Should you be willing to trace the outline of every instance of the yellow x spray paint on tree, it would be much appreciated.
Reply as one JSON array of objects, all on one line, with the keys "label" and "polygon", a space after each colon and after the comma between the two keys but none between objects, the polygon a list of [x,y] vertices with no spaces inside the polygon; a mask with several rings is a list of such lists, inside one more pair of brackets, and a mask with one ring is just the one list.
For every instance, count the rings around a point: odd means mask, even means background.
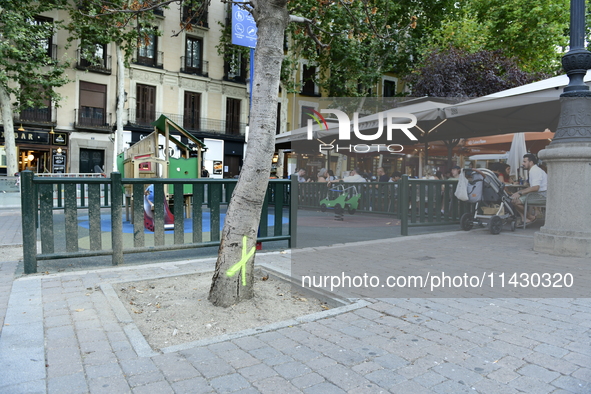
[{"label": "yellow x spray paint on tree", "polygon": [[248,261],[254,254],[256,249],[253,246],[248,253],[246,252],[247,246],[247,236],[243,236],[243,240],[242,255],[241,260],[228,269],[226,273],[228,277],[232,277],[238,272],[242,269],[242,285],[246,287],[246,265]]}]

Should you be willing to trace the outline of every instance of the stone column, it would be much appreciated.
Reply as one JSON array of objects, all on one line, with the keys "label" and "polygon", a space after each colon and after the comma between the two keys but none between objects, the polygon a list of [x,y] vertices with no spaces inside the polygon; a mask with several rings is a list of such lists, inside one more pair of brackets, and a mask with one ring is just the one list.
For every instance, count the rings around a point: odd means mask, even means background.
[{"label": "stone column", "polygon": [[583,80],[587,70],[591,68],[591,52],[584,50],[585,0],[571,0],[571,49],[562,59],[563,67],[569,77],[569,83],[561,97],[561,112],[558,127],[553,141],[548,147],[539,153],[539,157],[547,164],[548,170],[547,210],[545,224],[534,236],[534,250],[554,255],[582,257],[591,257],[591,93]]}]

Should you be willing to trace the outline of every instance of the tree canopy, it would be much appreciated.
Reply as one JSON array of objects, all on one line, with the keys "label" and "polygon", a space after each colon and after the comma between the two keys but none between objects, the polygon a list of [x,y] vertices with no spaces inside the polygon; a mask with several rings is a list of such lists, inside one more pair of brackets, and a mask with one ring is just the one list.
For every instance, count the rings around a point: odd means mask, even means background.
[{"label": "tree canopy", "polygon": [[466,0],[456,5],[441,21],[441,29],[432,31],[432,35],[425,41],[424,49],[427,54],[434,49],[444,50],[452,46],[470,53],[475,53],[483,50],[499,52],[508,58],[514,58],[518,68],[528,72],[541,72],[555,74],[561,70],[560,60],[568,43],[569,21],[569,0],[541,0],[534,2],[523,0]]},{"label": "tree canopy", "polygon": [[444,50],[435,49],[424,57],[423,63],[405,78],[412,86],[413,95],[418,96],[445,97],[478,97],[529,83],[544,77],[545,75],[539,73],[535,74],[526,72],[520,69],[517,60],[513,58],[508,58],[500,51],[481,50],[476,52],[470,52],[466,50],[451,47]]},{"label": "tree canopy", "polygon": [[290,46],[286,61],[287,65],[297,66],[299,59],[306,59],[309,64],[318,66],[322,72],[316,82],[332,97],[349,97],[375,95],[375,91],[369,91],[381,78],[384,73],[391,72],[403,74],[410,70],[414,61],[419,55],[421,42],[430,32],[438,29],[445,13],[454,5],[452,0],[431,0],[420,2],[405,0],[394,2],[383,0],[348,1],[342,0],[297,0],[289,3],[291,14],[313,21],[307,25],[299,24],[289,24],[287,31]]},{"label": "tree canopy", "polygon": [[42,106],[45,100],[59,101],[60,95],[52,89],[64,85],[68,80],[62,75],[68,63],[58,61],[53,51],[51,38],[62,22],[38,17],[41,13],[65,7],[67,0],[53,0],[40,2],[34,1],[4,2],[0,7],[0,24],[2,31],[0,38],[0,85],[9,94],[14,94],[14,109]]},{"label": "tree canopy", "polygon": [[51,102],[53,106],[59,105],[60,95],[53,89],[69,82],[64,73],[67,63],[59,61],[53,47],[52,38],[55,31],[61,26],[61,22],[39,17],[43,12],[66,8],[67,0],[31,1],[30,0],[1,2],[0,7],[0,104],[2,108],[7,166],[7,174],[11,175],[18,170],[13,121],[13,112],[29,108],[47,107],[47,102]]}]

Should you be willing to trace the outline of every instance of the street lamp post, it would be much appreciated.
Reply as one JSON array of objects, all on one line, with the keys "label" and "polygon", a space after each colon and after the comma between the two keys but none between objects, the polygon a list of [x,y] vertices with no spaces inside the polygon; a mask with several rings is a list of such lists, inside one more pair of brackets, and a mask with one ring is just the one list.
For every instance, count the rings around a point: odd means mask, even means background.
[{"label": "street lamp post", "polygon": [[569,77],[569,82],[561,96],[561,111],[558,127],[552,143],[545,149],[539,153],[539,157],[547,164],[548,172],[547,210],[545,224],[534,236],[534,250],[555,255],[584,257],[591,256],[591,205],[588,200],[591,195],[591,92],[584,82],[584,78],[591,65],[591,53],[584,48],[585,38],[585,0],[571,0],[570,41],[570,50],[562,59],[563,67]]}]

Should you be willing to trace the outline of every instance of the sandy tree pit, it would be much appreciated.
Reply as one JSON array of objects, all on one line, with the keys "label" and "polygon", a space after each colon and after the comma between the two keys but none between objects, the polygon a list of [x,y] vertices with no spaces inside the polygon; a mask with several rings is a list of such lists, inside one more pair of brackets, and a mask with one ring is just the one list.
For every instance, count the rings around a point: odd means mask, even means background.
[{"label": "sandy tree pit", "polygon": [[255,297],[227,308],[215,307],[207,299],[212,277],[212,273],[186,275],[114,284],[112,285],[136,324],[152,348],[158,349],[266,325],[325,310],[330,308],[326,303],[300,294],[287,282],[256,272],[254,285]]}]

